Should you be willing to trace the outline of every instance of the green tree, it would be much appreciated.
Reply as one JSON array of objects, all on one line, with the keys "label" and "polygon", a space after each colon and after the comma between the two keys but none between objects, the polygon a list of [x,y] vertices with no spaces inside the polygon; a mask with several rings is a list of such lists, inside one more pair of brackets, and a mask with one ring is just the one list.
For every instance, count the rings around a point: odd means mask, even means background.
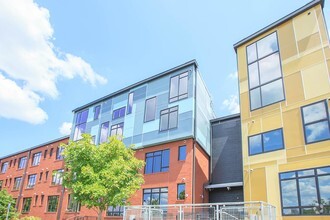
[{"label": "green tree", "polygon": [[127,200],[140,188],[143,181],[143,176],[138,172],[144,167],[144,162],[134,157],[135,152],[129,146],[128,149],[118,137],[111,137],[108,142],[103,143],[97,146],[93,144],[91,136],[87,134],[83,134],[83,138],[75,142],[69,142],[68,145],[63,145],[65,148],[63,153],[64,157],[66,170],[64,173],[63,184],[72,191],[75,199],[88,208],[96,209],[98,213],[98,220],[102,219],[103,212],[110,206],[125,205]]},{"label": "green tree", "polygon": [[12,195],[8,194],[6,190],[1,190],[0,193],[0,219],[6,219],[8,208],[8,204],[10,203],[11,205],[9,211],[8,219],[13,220],[19,219],[18,218],[19,214],[17,212],[15,208],[15,200],[10,196]]}]

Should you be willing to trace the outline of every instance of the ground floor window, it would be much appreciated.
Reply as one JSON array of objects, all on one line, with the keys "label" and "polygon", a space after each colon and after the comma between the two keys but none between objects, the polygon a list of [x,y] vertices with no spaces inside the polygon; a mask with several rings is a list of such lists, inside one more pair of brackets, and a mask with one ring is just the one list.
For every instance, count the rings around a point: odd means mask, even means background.
[{"label": "ground floor window", "polygon": [[69,194],[68,197],[68,204],[67,211],[70,212],[78,212],[80,211],[80,207],[81,207],[79,202],[74,198],[73,194]]},{"label": "ground floor window", "polygon": [[317,168],[281,173],[280,176],[280,182],[282,205],[282,215],[330,215],[330,192],[329,188],[330,184],[330,167],[320,167],[322,168]]},{"label": "ground floor window", "polygon": [[48,201],[47,212],[56,212],[57,210],[58,203],[59,197],[60,196],[48,196]]},{"label": "ground floor window", "polygon": [[143,192],[143,205],[164,205],[168,204],[168,188],[166,187],[162,188],[158,188],[144,189]]},{"label": "ground floor window", "polygon": [[112,207],[114,206],[109,206],[106,213],[107,216],[123,216],[124,207],[120,206]]},{"label": "ground floor window", "polygon": [[23,198],[23,202],[22,213],[28,213],[30,210],[32,198]]}]

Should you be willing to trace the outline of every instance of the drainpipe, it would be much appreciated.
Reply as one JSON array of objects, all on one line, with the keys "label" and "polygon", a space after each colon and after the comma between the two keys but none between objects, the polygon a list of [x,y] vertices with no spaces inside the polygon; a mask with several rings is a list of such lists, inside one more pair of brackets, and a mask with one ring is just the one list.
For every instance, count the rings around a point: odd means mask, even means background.
[{"label": "drainpipe", "polygon": [[[28,167],[31,154],[31,150],[29,150],[27,156],[27,158],[25,166],[23,173],[22,180],[20,187],[18,196],[17,201],[15,207],[17,211],[20,203],[20,201],[22,196],[23,188],[25,181],[27,173],[27,169]],[[19,161],[18,162],[19,164]]]},{"label": "drainpipe", "polygon": [[64,186],[61,186],[61,194],[59,200],[59,204],[58,208],[57,215],[56,219],[59,220],[60,220],[62,207],[63,201],[64,200],[65,188]]}]

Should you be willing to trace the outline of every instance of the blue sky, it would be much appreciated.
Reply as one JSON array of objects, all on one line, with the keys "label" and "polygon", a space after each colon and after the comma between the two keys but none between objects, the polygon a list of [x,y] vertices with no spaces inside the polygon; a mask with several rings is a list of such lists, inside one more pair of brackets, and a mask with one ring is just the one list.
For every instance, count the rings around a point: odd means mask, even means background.
[{"label": "blue sky", "polygon": [[[236,71],[236,56],[233,48],[233,44],[309,2],[308,0],[270,0],[266,1],[254,0],[223,1],[211,0],[207,1],[187,0],[139,0],[116,1],[40,0],[8,1],[0,0],[0,27],[2,31],[0,40],[0,157],[61,137],[68,132],[72,118],[73,109],[138,81],[193,59],[197,60],[201,74],[212,96],[217,116],[224,116],[238,111],[238,97]],[[330,24],[330,8],[327,1],[323,12]]]}]

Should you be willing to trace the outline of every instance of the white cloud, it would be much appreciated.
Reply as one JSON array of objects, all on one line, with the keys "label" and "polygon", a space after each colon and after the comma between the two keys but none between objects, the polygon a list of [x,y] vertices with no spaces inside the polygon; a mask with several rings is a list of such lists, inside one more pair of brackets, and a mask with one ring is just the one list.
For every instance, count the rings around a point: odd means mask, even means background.
[{"label": "white cloud", "polygon": [[224,107],[224,108],[228,109],[229,112],[233,114],[235,113],[239,113],[240,112],[239,108],[238,97],[237,95],[232,95],[227,99],[225,99],[222,103],[222,104]]},{"label": "white cloud", "polygon": [[[6,105],[10,99],[16,100],[19,92],[20,98],[15,105],[15,109],[8,106],[6,111],[0,108],[0,117],[11,118],[26,121],[32,123],[41,123],[47,120],[47,114],[39,107],[39,103],[46,97],[56,98],[59,94],[56,83],[59,78],[71,79],[77,76],[81,77],[85,81],[93,85],[102,84],[106,83],[106,79],[94,72],[91,66],[81,58],[71,54],[62,52],[53,44],[53,35],[54,31],[49,21],[50,15],[48,10],[39,6],[31,0],[12,0],[10,1],[0,0],[0,28],[2,31],[0,35],[0,70],[2,74],[1,81],[17,92],[16,95],[7,92],[6,100],[2,95],[0,101],[0,106]],[[19,114],[25,115],[27,104],[31,114],[33,111],[35,119],[26,119]]]},{"label": "white cloud", "polygon": [[63,122],[61,126],[60,125],[59,130],[60,134],[65,135],[69,135],[71,133],[72,123],[68,122]]},{"label": "white cloud", "polygon": [[238,72],[236,71],[234,72],[229,74],[228,77],[228,78],[233,79],[237,79],[238,77]]}]

